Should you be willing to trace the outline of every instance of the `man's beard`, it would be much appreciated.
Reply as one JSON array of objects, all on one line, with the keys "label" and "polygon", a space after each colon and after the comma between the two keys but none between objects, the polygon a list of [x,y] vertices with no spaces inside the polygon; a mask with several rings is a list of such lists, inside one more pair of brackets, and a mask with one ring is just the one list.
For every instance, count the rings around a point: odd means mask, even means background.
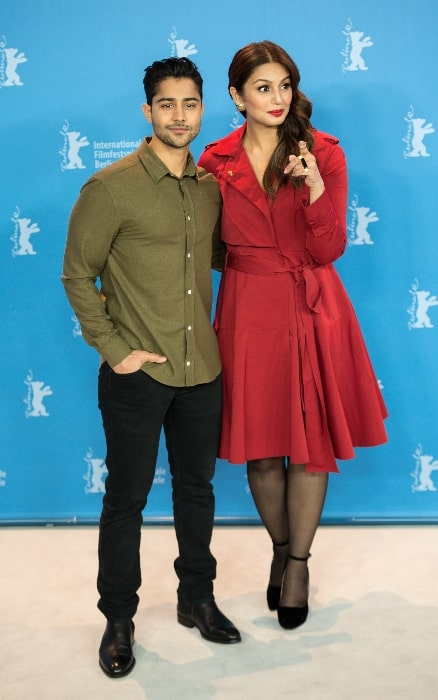
[{"label": "man's beard", "polygon": [[[200,131],[200,124],[197,128],[182,126],[180,127],[186,129],[185,134],[175,135],[169,127],[164,127],[154,126],[154,135],[165,144],[177,148],[183,148],[193,141]],[[174,124],[173,128],[180,125]]]}]

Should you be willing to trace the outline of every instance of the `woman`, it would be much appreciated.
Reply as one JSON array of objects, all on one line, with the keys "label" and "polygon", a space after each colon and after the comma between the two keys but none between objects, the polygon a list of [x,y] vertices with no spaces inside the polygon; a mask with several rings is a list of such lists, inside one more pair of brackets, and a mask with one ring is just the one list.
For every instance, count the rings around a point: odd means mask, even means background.
[{"label": "woman", "polygon": [[329,472],[337,472],[336,459],[352,459],[355,446],[373,446],[387,441],[383,420],[387,414],[351,303],[332,263],[343,254],[346,244],[347,175],[345,157],[337,138],[315,130],[310,123],[312,105],[298,87],[300,78],[297,66],[282,48],[268,41],[247,45],[236,53],[229,68],[229,93],[246,120],[244,125],[221,140],[206,147],[199,164],[219,179],[223,198],[222,237],[228,251],[218,297],[216,325],[224,372],[224,408],[220,457],[237,464],[247,462],[248,480],[257,509],[274,545],[267,599],[270,610],[276,609],[280,625],[290,630],[304,623],[308,614],[308,558],[324,504]]}]

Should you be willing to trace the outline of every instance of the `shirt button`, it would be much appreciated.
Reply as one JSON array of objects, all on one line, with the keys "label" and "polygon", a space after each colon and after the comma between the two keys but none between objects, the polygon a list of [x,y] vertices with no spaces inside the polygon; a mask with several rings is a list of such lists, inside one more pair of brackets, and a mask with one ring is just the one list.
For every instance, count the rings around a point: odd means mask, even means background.
[{"label": "shirt button", "polygon": [[189,362],[188,360],[186,363],[187,366],[190,366],[191,364],[190,360]]},{"label": "shirt button", "polygon": [[188,331],[191,331],[192,330],[192,326],[190,324],[187,328]]},{"label": "shirt button", "polygon": [[187,293],[190,295],[192,292],[192,290],[190,289],[186,291],[188,292]]},{"label": "shirt button", "polygon": [[191,257],[191,253],[188,253],[187,256],[189,259]]},{"label": "shirt button", "polygon": [[191,220],[190,216],[187,216],[187,220],[190,221]]}]

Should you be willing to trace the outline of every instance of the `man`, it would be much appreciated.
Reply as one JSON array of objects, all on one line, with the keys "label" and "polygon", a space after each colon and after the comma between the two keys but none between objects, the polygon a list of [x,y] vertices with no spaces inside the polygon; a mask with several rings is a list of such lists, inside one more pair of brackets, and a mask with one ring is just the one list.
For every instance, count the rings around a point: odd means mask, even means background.
[{"label": "man", "polygon": [[144,117],[152,124],[153,134],[133,153],[92,176],[83,187],[70,217],[63,271],[64,288],[80,322],[85,340],[103,357],[99,372],[99,404],[106,438],[108,471],[99,531],[98,607],[108,620],[99,651],[99,665],[109,677],[123,677],[133,669],[134,616],[139,602],[137,592],[141,582],[139,553],[142,515],[153,481],[161,429],[164,428],[172,483],[173,513],[179,552],[174,568],[179,579],[177,617],[179,624],[198,628],[205,639],[221,643],[240,642],[240,633],[217,607],[212,593],[217,564],[210,551],[214,512],[213,477],[219,436],[221,403],[221,370],[216,338],[210,322],[212,298],[211,266],[221,267],[223,252],[219,234],[221,199],[216,179],[195,165],[188,146],[199,132],[203,110],[201,77],[195,65],[186,58],[170,58],[152,63],[145,71],[144,84],[147,102],[143,106]]}]

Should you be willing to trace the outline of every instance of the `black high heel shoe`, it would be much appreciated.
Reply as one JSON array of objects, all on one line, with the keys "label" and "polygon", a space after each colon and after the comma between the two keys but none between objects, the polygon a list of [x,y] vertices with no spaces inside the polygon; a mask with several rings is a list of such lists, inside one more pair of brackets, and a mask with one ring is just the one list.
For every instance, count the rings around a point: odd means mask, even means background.
[{"label": "black high heel shoe", "polygon": [[[286,629],[293,629],[300,626],[306,621],[309,610],[307,601],[304,606],[294,607],[282,606],[279,604],[277,609],[278,621],[281,626]],[[289,555],[289,558],[293,560],[305,562],[310,558],[311,554],[303,558]]]},{"label": "black high heel shoe", "polygon": [[[269,583],[266,594],[268,607],[271,611],[277,610],[279,605],[281,594],[281,585],[279,586],[273,585]],[[282,543],[273,543],[273,547],[283,547],[289,544],[287,541]],[[287,557],[284,564],[282,575],[283,575],[287,565]]]}]

